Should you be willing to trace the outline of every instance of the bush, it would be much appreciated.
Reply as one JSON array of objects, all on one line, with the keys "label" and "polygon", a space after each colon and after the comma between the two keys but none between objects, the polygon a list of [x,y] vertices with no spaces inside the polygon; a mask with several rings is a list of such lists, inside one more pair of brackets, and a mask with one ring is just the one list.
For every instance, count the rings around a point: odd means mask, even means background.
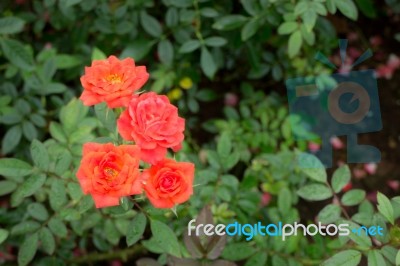
[{"label": "bush", "polygon": [[[67,265],[103,263],[118,265],[122,262],[140,265],[334,265],[397,265],[400,261],[399,196],[391,195],[384,189],[375,196],[352,175],[352,168],[345,164],[327,172],[316,156],[304,154],[311,142],[296,139],[292,132],[302,132],[309,140],[316,136],[300,123],[294,124],[282,92],[283,80],[290,77],[329,74],[334,71],[322,63],[310,60],[318,52],[330,55],[336,49],[338,36],[350,36],[350,45],[365,44],[365,38],[343,26],[356,27],[381,20],[395,22],[400,10],[398,2],[386,0],[385,4],[370,0],[318,0],[282,1],[272,0],[210,1],[206,0],[120,1],[92,0],[25,0],[0,2],[0,125],[2,138],[0,157],[0,261],[8,265]],[[160,140],[160,130],[143,131],[143,138],[121,133],[120,116],[135,116],[134,104],[111,106],[109,99],[90,102],[82,96],[82,87],[118,85],[127,71],[117,77],[103,76],[88,84],[79,79],[90,72],[87,67],[110,59],[109,55],[135,61],[136,66],[146,66],[151,78],[142,86],[135,87],[135,98],[147,95],[173,103],[185,121],[185,141],[180,140],[182,123],[168,124],[175,136]],[[235,236],[189,235],[191,219],[196,219],[196,224],[295,224],[348,224],[350,232],[363,232],[365,227],[382,227],[383,235],[352,234],[340,236],[306,236],[301,233],[283,238],[275,236],[251,235],[249,230]],[[125,184],[137,186],[137,190],[100,193],[86,182],[88,168],[98,175],[88,152],[104,152],[103,148],[125,153],[121,160],[132,168]],[[165,182],[178,182],[184,189],[161,201],[151,188],[151,177],[164,166],[172,173]],[[394,56],[384,65],[389,53],[385,51],[377,61],[378,77],[390,77],[400,65]],[[180,120],[168,103],[162,123]],[[165,110],[154,108],[142,112],[148,122]],[[104,168],[105,179],[120,178],[114,168]],[[125,146],[140,146],[141,156],[135,151],[119,151]],[[305,158],[311,167],[303,168],[298,158]],[[399,32],[389,31],[391,40],[399,39]],[[155,146],[162,149],[142,155]],[[378,37],[371,45],[379,49]],[[128,123],[129,131],[140,130]],[[159,164],[165,156],[173,160]],[[194,182],[191,176],[195,165]]]}]

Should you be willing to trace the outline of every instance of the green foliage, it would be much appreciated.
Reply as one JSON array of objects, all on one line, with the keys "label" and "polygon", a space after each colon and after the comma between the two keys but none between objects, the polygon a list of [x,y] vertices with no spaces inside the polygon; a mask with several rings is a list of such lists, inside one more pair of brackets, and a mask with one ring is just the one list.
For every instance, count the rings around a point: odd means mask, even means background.
[{"label": "green foliage", "polygon": [[[289,115],[285,98],[271,90],[288,77],[320,75],[331,71],[321,64],[309,60],[318,51],[329,55],[336,46],[337,36],[331,18],[356,20],[361,16],[377,19],[387,7],[370,0],[301,0],[297,1],[255,0],[228,1],[182,0],[144,1],[104,1],[100,0],[34,1],[21,5],[7,0],[1,3],[0,34],[0,125],[1,129],[0,192],[3,206],[0,210],[0,252],[5,255],[12,246],[18,265],[51,265],[102,264],[96,260],[120,260],[132,264],[131,258],[137,258],[136,265],[243,265],[247,266],[282,265],[355,265],[367,261],[369,265],[395,265],[400,263],[400,236],[398,224],[400,200],[378,193],[376,206],[360,187],[344,192],[345,187],[352,179],[348,165],[327,172],[316,156],[303,153],[308,143],[294,138],[292,130],[302,133],[306,140],[316,137]],[[103,143],[120,141],[115,125],[121,110],[107,108],[105,102],[89,109],[77,99],[81,92],[79,79],[85,67],[110,55],[134,58],[136,65],[145,65],[150,73],[150,83],[143,89],[166,93],[180,111],[188,128],[181,153],[174,156],[197,164],[194,192],[189,203],[170,210],[156,210],[142,200],[142,196],[122,198],[120,206],[96,210],[91,197],[83,193],[76,176],[83,144],[89,141]],[[384,230],[385,236],[306,237],[302,234],[282,239],[257,235],[248,242],[244,237],[189,237],[186,232],[187,223],[195,217],[204,223],[258,223],[286,223],[319,221],[323,224],[346,222],[355,230],[363,226],[380,225]],[[239,98],[222,106],[223,93]],[[387,0],[388,5],[395,11],[397,4]]]}]

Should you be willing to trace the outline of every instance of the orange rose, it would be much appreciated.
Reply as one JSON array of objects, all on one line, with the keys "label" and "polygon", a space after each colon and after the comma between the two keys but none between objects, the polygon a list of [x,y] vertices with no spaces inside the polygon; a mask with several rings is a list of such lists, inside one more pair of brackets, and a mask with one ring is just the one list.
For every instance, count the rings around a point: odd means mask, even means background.
[{"label": "orange rose", "polygon": [[146,70],[146,66],[135,66],[135,61],[131,58],[127,58],[123,60],[120,60],[114,56],[111,56],[104,60],[93,60],[91,67],[85,67],[85,73],[81,78],[81,83],[84,89],[83,93],[80,97],[84,104],[88,106],[94,105],[104,101],[106,102],[109,108],[123,107],[128,104],[133,93],[141,88],[149,78],[149,75]]},{"label": "orange rose", "polygon": [[134,145],[127,145],[115,146],[111,143],[103,144],[89,142],[83,145],[83,155],[80,167],[77,172],[77,177],[84,193],[92,195],[97,208],[119,205],[119,198],[125,196],[142,193],[142,181],[140,177],[139,164],[140,151],[138,147]]},{"label": "orange rose", "polygon": [[158,164],[151,166],[151,168],[144,170],[142,174],[144,181],[145,179],[144,189],[147,196],[155,208],[171,208],[178,204],[182,203],[188,200],[193,193],[194,169],[194,164],[186,162],[177,162],[171,159],[165,159]]},{"label": "orange rose", "polygon": [[178,109],[170,103],[168,97],[151,92],[142,94],[138,97],[133,97],[130,102],[127,109],[121,115],[117,122],[119,134],[126,140],[133,140],[141,148],[141,159],[146,162],[154,164],[163,159],[167,152],[167,148],[171,148],[177,152],[181,147],[181,143],[184,138],[185,120],[178,116]]}]

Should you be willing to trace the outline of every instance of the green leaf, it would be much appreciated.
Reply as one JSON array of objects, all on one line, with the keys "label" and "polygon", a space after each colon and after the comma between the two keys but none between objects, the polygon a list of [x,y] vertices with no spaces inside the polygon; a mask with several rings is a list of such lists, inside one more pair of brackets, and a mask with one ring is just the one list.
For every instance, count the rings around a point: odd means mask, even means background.
[{"label": "green leaf", "polygon": [[155,241],[165,252],[169,254],[177,257],[181,257],[181,253],[179,243],[175,233],[170,229],[170,227],[163,223],[157,220],[151,220],[150,222],[151,230],[153,237]]},{"label": "green leaf", "polygon": [[388,245],[387,245],[382,248],[381,249],[381,253],[387,260],[393,264],[395,264],[396,260],[396,254],[398,253],[398,249]]},{"label": "green leaf", "polygon": [[60,114],[60,119],[63,125],[63,128],[66,134],[72,134],[77,127],[78,125],[86,115],[88,111],[88,107],[83,105],[83,103],[79,100],[75,98],[74,98],[65,106],[61,109]]},{"label": "green leaf", "polygon": [[[400,265],[400,249],[397,253],[395,261],[395,265],[398,266],[396,265]],[[0,243],[1,245],[1,240]]]},{"label": "green leaf", "polygon": [[252,16],[256,16],[260,11],[259,7],[257,7],[256,2],[258,2],[259,1],[251,0],[240,0],[241,3],[243,7],[246,11],[246,12]]},{"label": "green leaf", "polygon": [[379,212],[393,225],[394,223],[394,212],[393,207],[389,199],[383,194],[379,192],[377,194],[377,200],[378,204],[377,207]]},{"label": "green leaf", "polygon": [[197,40],[188,40],[180,47],[179,52],[182,53],[188,53],[192,52],[197,49],[201,46],[201,43]]},{"label": "green leaf", "polygon": [[31,144],[30,149],[31,156],[35,165],[39,168],[45,171],[47,171],[49,167],[50,158],[47,150],[43,143],[35,139],[34,139]]},{"label": "green leaf", "polygon": [[376,18],[377,14],[376,11],[376,7],[374,6],[374,2],[371,0],[356,0],[356,3],[361,11],[364,15],[370,18]]},{"label": "green leaf", "polygon": [[63,84],[61,83],[51,82],[45,85],[44,84],[43,90],[42,90],[38,92],[42,95],[48,95],[61,93],[66,91],[67,89],[67,87]]},{"label": "green leaf", "polygon": [[263,266],[267,265],[266,262],[268,257],[266,253],[262,252],[258,252],[250,258],[249,258],[244,266]]},{"label": "green leaf", "polygon": [[12,195],[16,194],[17,196],[22,198],[30,196],[37,192],[43,185],[45,183],[46,179],[46,175],[44,174],[41,174],[37,175],[33,175],[31,176],[22,183]]},{"label": "green leaf", "polygon": [[[80,57],[66,54],[59,54],[55,56],[55,62],[58,70],[59,69],[67,69],[72,68],[78,66],[82,64],[82,60]],[[93,55],[93,50],[92,52],[92,57]]]},{"label": "green leaf", "polygon": [[29,204],[27,208],[27,212],[31,215],[30,216],[39,221],[46,221],[49,217],[48,211],[47,210],[44,206],[43,204],[36,202]]},{"label": "green leaf", "polygon": [[35,127],[30,121],[26,120],[24,120],[22,126],[22,131],[24,135],[27,140],[31,141],[36,138],[37,138],[37,131]]},{"label": "green leaf", "polygon": [[154,37],[160,37],[162,33],[162,29],[160,24],[157,19],[152,16],[151,16],[144,11],[143,10],[140,14],[140,21],[143,28],[148,34]]},{"label": "green leaf", "polygon": [[120,239],[120,234],[117,229],[115,225],[112,220],[108,219],[107,219],[104,224],[104,233],[108,242],[109,242],[113,245],[117,245]]},{"label": "green leaf", "polygon": [[114,112],[112,109],[108,108],[105,102],[101,103],[94,106],[94,108],[96,116],[107,130],[110,132],[114,133],[116,130],[116,117]]},{"label": "green leaf", "polygon": [[278,198],[278,209],[282,215],[283,217],[287,215],[291,207],[292,203],[292,197],[291,192],[286,186],[279,191]]},{"label": "green leaf", "polygon": [[306,174],[309,178],[315,181],[323,183],[326,183],[327,179],[327,176],[326,171],[324,166],[319,159],[315,156],[311,154],[307,153],[301,153],[299,157],[299,164],[302,172]]},{"label": "green leaf", "polygon": [[8,194],[12,192],[17,188],[17,184],[15,182],[7,180],[4,180],[0,181],[0,196],[3,196]]},{"label": "green leaf", "polygon": [[73,200],[80,200],[80,199],[83,195],[82,189],[80,185],[77,183],[68,183],[67,188],[68,192],[70,196]]},{"label": "green leaf", "polygon": [[134,41],[130,44],[126,46],[126,47],[122,52],[120,56],[120,58],[125,58],[129,57],[134,58],[136,62],[144,58],[150,51],[152,47],[156,42],[142,39],[139,39]]},{"label": "green leaf", "polygon": [[17,17],[3,17],[5,18],[0,18],[0,34],[13,34],[21,32],[23,30],[25,23],[25,21]]},{"label": "green leaf", "polygon": [[92,51],[91,59],[92,61],[97,60],[103,60],[107,58],[106,54],[99,49],[100,48],[94,47]]},{"label": "green leaf", "polygon": [[353,250],[345,250],[347,251],[342,251],[336,254],[332,257],[322,263],[321,266],[339,266],[337,265],[344,266],[357,266],[361,259],[361,254],[359,251]]},{"label": "green leaf", "polygon": [[288,21],[281,24],[278,28],[278,34],[283,35],[289,34],[295,31],[299,26],[297,22],[292,21]]},{"label": "green leaf", "polygon": [[368,252],[368,266],[385,266],[386,264],[385,260],[382,255],[381,255],[379,251],[375,250],[372,250]]},{"label": "green leaf", "polygon": [[177,26],[179,22],[179,15],[177,9],[173,7],[169,7],[167,11],[165,17],[165,21],[167,26],[172,28],[173,27]]},{"label": "green leaf", "polygon": [[258,30],[260,25],[259,20],[258,18],[253,18],[245,24],[241,31],[241,37],[242,41],[246,41],[252,37],[257,31]]},{"label": "green leaf", "polygon": [[328,11],[332,14],[335,14],[337,9],[336,7],[335,0],[327,0],[326,3]]},{"label": "green leaf", "polygon": [[162,63],[168,66],[171,66],[174,58],[174,52],[173,47],[170,41],[166,39],[159,42],[158,47],[157,49],[159,58]]},{"label": "green leaf", "polygon": [[51,218],[48,224],[48,226],[52,233],[60,237],[64,238],[66,237],[68,232],[67,229],[67,228],[60,218],[54,217],[52,218]]},{"label": "green leaf", "polygon": [[248,18],[244,16],[240,15],[228,15],[218,19],[212,26],[214,29],[219,30],[232,30],[241,26],[248,20]]},{"label": "green leaf", "polygon": [[315,10],[310,8],[304,14],[303,12],[302,19],[304,24],[307,30],[310,31],[314,28],[318,16]]},{"label": "green leaf", "polygon": [[0,160],[0,175],[12,177],[17,177],[29,175],[32,171],[32,166],[25,162],[18,159],[12,158],[3,158],[1,159]]},{"label": "green leaf", "polygon": [[318,221],[319,221],[324,224],[330,224],[337,221],[340,217],[341,213],[341,209],[338,205],[332,204],[328,204],[330,205],[326,205],[319,213],[317,217]]},{"label": "green leaf", "polygon": [[256,251],[254,248],[247,243],[231,243],[233,244],[228,244],[223,251],[222,256],[222,258],[227,259],[231,261],[239,261],[248,258],[253,255]]},{"label": "green leaf", "polygon": [[0,228],[0,245],[6,240],[9,234],[9,232],[7,230],[3,229]]},{"label": "green leaf", "polygon": [[67,141],[67,139],[65,134],[63,131],[62,127],[57,123],[53,121],[50,123],[49,132],[50,130],[50,135],[55,139],[62,143],[66,143]]},{"label": "green leaf", "polygon": [[205,7],[201,9],[200,12],[202,16],[211,18],[216,17],[219,15],[218,11],[217,11],[214,9],[210,7]]},{"label": "green leaf", "polygon": [[335,193],[339,193],[350,181],[351,175],[348,165],[344,165],[339,168],[334,172],[331,183],[332,185],[332,187]]},{"label": "green leaf", "polygon": [[18,67],[24,70],[32,70],[34,63],[33,59],[32,54],[28,52],[24,45],[20,42],[15,40],[9,39],[0,39],[0,43],[3,50],[3,53],[6,58],[13,64]]},{"label": "green leaf", "polygon": [[223,201],[227,202],[231,201],[231,194],[228,188],[224,187],[219,187],[216,194],[217,194],[218,197]]},{"label": "green leaf", "polygon": [[126,237],[126,242],[128,247],[131,246],[137,242],[142,236],[145,230],[147,221],[146,216],[142,213],[138,213],[132,220],[130,224],[129,229],[127,232]]},{"label": "green leaf", "polygon": [[204,73],[208,78],[212,79],[217,70],[217,67],[215,62],[211,54],[206,47],[202,47],[201,52],[201,56],[200,61],[201,67]]},{"label": "green leaf", "polygon": [[358,11],[356,6],[353,1],[354,0],[335,0],[336,7],[339,9],[342,14],[349,18],[353,20],[357,20],[358,16]]},{"label": "green leaf", "polygon": [[314,201],[324,200],[329,198],[333,195],[331,190],[326,186],[322,184],[311,184],[303,187],[298,190],[297,193],[299,196],[307,200]]},{"label": "green leaf", "polygon": [[43,227],[39,232],[39,238],[41,243],[41,247],[48,255],[52,255],[54,253],[56,245],[54,237],[50,230],[46,227]]},{"label": "green leaf", "polygon": [[301,28],[302,38],[310,45],[314,45],[315,41],[315,34],[313,30],[307,30],[306,26],[302,24],[300,30]]},{"label": "green leaf", "polygon": [[204,40],[205,44],[208,46],[216,47],[225,46],[223,45],[227,44],[227,40],[224,38],[216,36],[212,36],[214,37],[209,37]]},{"label": "green leaf", "polygon": [[222,157],[226,157],[231,153],[232,149],[232,141],[228,132],[223,132],[221,136],[219,137],[217,145],[217,151],[219,156]]},{"label": "green leaf", "polygon": [[342,197],[341,201],[344,206],[352,206],[360,204],[365,198],[366,194],[366,193],[364,190],[360,189],[354,189],[345,193]]},{"label": "green leaf", "polygon": [[342,224],[345,223],[349,224],[349,230],[352,232],[356,231],[358,233],[350,233],[349,238],[360,247],[367,247],[367,248],[372,246],[371,238],[370,237],[366,235],[365,230],[363,229],[357,224],[350,221],[343,221]]},{"label": "green leaf", "polygon": [[51,206],[53,210],[58,211],[61,207],[67,203],[67,197],[65,187],[65,185],[63,181],[59,179],[54,179],[52,184],[51,187],[49,195],[50,206]]},{"label": "green leaf", "polygon": [[305,1],[301,1],[297,3],[295,7],[294,14],[296,16],[298,16],[302,14],[307,11],[307,10],[309,7],[309,3]]},{"label": "green leaf", "polygon": [[288,48],[288,54],[290,58],[292,58],[298,54],[302,45],[302,40],[301,31],[299,30],[297,30],[291,34],[289,39]]},{"label": "green leaf", "polygon": [[21,125],[16,125],[7,130],[2,140],[2,152],[3,154],[7,154],[11,152],[20,142],[22,135]]},{"label": "green leaf", "polygon": [[55,173],[58,175],[62,176],[69,168],[72,161],[72,157],[69,151],[68,150],[64,150],[57,154],[57,155],[53,160],[55,161],[54,172]]},{"label": "green leaf", "polygon": [[33,232],[40,228],[40,224],[38,222],[30,220],[26,221],[24,221],[12,227],[11,232],[12,235],[25,235],[29,233]]},{"label": "green leaf", "polygon": [[18,254],[18,264],[19,266],[23,266],[28,265],[35,255],[38,247],[38,241],[39,243],[38,237],[38,233],[34,233],[34,234],[27,236],[20,247]]},{"label": "green leaf", "polygon": [[81,2],[83,1],[81,0],[65,0],[64,3],[66,7],[71,7],[80,3]]}]

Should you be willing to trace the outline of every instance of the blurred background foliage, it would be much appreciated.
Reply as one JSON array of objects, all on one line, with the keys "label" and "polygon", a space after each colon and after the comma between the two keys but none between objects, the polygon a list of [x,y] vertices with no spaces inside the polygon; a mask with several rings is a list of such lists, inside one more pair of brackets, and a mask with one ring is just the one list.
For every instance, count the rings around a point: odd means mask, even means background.
[{"label": "blurred background foliage", "polygon": [[[115,1],[111,0],[2,0],[0,4],[0,128],[2,163],[0,167],[0,263],[7,265],[68,265],[79,264],[120,265],[124,262],[140,265],[275,265],[317,265],[325,261],[325,265],[394,265],[399,263],[400,230],[395,221],[400,217],[400,202],[399,197],[371,196],[373,191],[354,178],[355,172],[344,166],[335,171],[310,172],[299,169],[295,157],[307,148],[310,143],[294,140],[292,130],[308,132],[300,125],[293,130],[290,125],[283,81],[288,77],[328,74],[334,71],[313,59],[317,51],[330,56],[334,63],[338,37],[345,37],[362,51],[371,46],[377,55],[369,66],[388,71],[385,65],[391,53],[397,52],[400,39],[400,2],[396,0],[243,0],[239,1],[179,0],[148,1],[142,0]],[[177,105],[187,125],[185,146],[176,159],[195,162],[197,168],[195,193],[190,202],[177,208],[176,212],[155,210],[139,197],[124,199],[119,207],[96,210],[90,197],[83,195],[74,175],[80,160],[82,144],[88,141],[108,142],[118,139],[114,126],[116,114],[105,112],[105,107],[87,108],[74,98],[81,93],[79,78],[93,59],[102,59],[107,55],[134,58],[137,64],[146,66],[152,77],[144,89],[166,94]],[[333,238],[294,236],[284,242],[272,237],[256,237],[248,242],[242,237],[225,238],[219,237],[198,239],[185,235],[187,221],[198,216],[201,221],[255,223],[259,221],[277,223],[309,222],[337,223],[351,220],[354,227],[380,224],[387,230],[385,237]],[[391,190],[381,187],[388,196],[399,194],[392,182]],[[311,156],[312,163],[320,163]]]}]

